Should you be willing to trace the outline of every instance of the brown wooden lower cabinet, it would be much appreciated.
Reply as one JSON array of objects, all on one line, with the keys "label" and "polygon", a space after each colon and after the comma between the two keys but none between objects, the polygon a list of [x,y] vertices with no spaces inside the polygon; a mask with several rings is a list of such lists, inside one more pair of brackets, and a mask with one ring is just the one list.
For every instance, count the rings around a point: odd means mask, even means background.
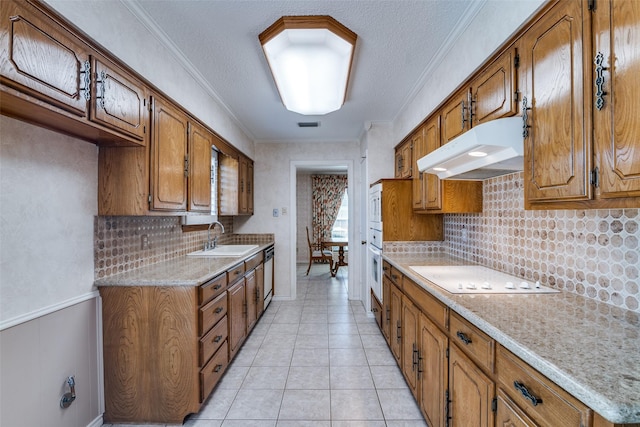
[{"label": "brown wooden lower cabinet", "polygon": [[449,350],[449,408],[450,426],[468,426],[489,427],[494,425],[494,414],[491,409],[492,401],[495,394],[495,383],[477,367],[473,361],[464,355],[456,345],[450,345]]},{"label": "brown wooden lower cabinet", "polygon": [[[421,286],[403,274],[388,262],[384,260],[383,301],[378,301],[372,293],[372,306],[381,310],[381,318],[378,323],[428,425],[437,427],[474,426],[500,426],[523,427],[545,426],[582,427],[622,427],[606,420],[558,386],[438,300]],[[640,424],[627,424],[626,427],[639,427]]]},{"label": "brown wooden lower cabinet", "polygon": [[[187,415],[197,412],[214,388],[262,313],[262,293],[258,293],[263,256],[259,253],[198,287],[194,286],[103,286],[99,288],[102,301],[105,393],[104,423],[148,423],[181,424]],[[245,294],[245,289],[250,289],[250,294]],[[248,310],[247,301],[252,304]]]}]

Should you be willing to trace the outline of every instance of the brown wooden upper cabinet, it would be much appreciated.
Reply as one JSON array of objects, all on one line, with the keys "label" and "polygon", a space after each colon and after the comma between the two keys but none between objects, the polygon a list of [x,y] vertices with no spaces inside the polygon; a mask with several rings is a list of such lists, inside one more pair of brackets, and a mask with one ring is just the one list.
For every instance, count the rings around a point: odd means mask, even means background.
[{"label": "brown wooden upper cabinet", "polygon": [[219,215],[252,215],[254,207],[254,199],[253,161],[240,153],[234,151],[230,152],[223,152],[219,159],[219,211]]},{"label": "brown wooden upper cabinet", "polygon": [[631,198],[627,200],[619,199],[621,205],[638,207],[640,203],[640,135],[638,104],[640,97],[640,19],[640,2],[631,0],[598,0],[596,8],[592,14],[594,41],[592,60],[594,65],[594,95],[591,101],[593,111],[594,129],[595,165],[598,172],[595,194],[597,199]]},{"label": "brown wooden upper cabinet", "polygon": [[188,119],[186,115],[171,104],[156,97],[153,101],[153,134],[151,152],[152,165],[151,186],[151,210],[185,211],[187,207],[188,148]]},{"label": "brown wooden upper cabinet", "polygon": [[591,196],[591,187],[589,183],[589,172],[591,168],[590,121],[589,108],[584,108],[590,85],[585,83],[585,76],[589,75],[589,59],[585,56],[589,45],[589,32],[582,14],[587,13],[581,0],[570,0],[556,4],[524,34],[521,40],[521,72],[523,131],[525,138],[525,198],[529,202],[568,200],[588,200]]},{"label": "brown wooden upper cabinet", "polygon": [[470,111],[472,127],[488,121],[517,114],[518,110],[516,99],[517,86],[516,69],[518,65],[519,59],[515,48],[510,48],[484,69],[471,83],[471,107]]},{"label": "brown wooden upper cabinet", "polygon": [[253,188],[254,184],[253,179],[253,162],[248,158],[244,156],[240,156],[239,163],[239,198],[238,202],[239,204],[238,210],[241,215],[253,214]]},{"label": "brown wooden upper cabinet", "polygon": [[522,52],[523,115],[526,121],[525,156],[525,204],[527,208],[540,209],[634,207],[640,206],[640,123],[637,119],[637,101],[640,94],[640,51],[636,48],[640,42],[640,3],[629,0],[598,0],[593,10],[588,11],[589,3],[573,0],[558,3],[527,31],[521,40]]},{"label": "brown wooden upper cabinet", "polygon": [[143,83],[99,56],[96,50],[61,22],[53,17],[53,13],[40,3],[24,1],[7,0],[0,2],[0,93],[0,110],[3,114],[25,120],[31,123],[76,136],[101,145],[146,145],[146,89]]},{"label": "brown wooden upper cabinet", "polygon": [[188,159],[189,157],[188,166],[189,173],[188,180],[188,210],[191,212],[211,213],[211,162],[213,139],[213,134],[202,126],[194,122],[189,122]]},{"label": "brown wooden upper cabinet", "polygon": [[442,118],[441,126],[442,132],[442,138],[441,142],[442,146],[470,129],[469,111],[470,97],[471,95],[469,87],[466,87],[449,98],[447,102],[442,108],[440,113]]},{"label": "brown wooden upper cabinet", "polygon": [[397,146],[395,150],[395,171],[394,178],[411,178],[413,170],[412,169],[412,165],[414,161],[412,138],[408,138]]}]

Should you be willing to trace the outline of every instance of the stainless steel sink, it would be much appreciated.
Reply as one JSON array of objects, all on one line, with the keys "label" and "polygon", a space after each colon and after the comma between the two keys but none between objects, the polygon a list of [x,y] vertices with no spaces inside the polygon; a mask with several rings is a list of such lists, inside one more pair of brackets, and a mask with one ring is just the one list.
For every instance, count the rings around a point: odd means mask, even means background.
[{"label": "stainless steel sink", "polygon": [[187,254],[187,256],[198,257],[238,257],[243,256],[248,254],[259,247],[259,245],[220,245],[213,249],[205,250],[200,250]]}]

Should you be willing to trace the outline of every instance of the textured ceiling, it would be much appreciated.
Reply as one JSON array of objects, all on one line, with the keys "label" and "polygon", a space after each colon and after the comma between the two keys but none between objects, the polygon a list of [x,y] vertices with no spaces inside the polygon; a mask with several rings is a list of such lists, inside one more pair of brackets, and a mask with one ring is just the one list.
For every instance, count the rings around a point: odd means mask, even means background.
[{"label": "textured ceiling", "polygon": [[[145,25],[158,33],[212,95],[219,99],[249,136],[257,142],[274,141],[355,141],[361,136],[366,122],[391,122],[421,85],[432,65],[483,4],[485,0],[406,0],[384,1],[372,0],[256,1],[234,0],[133,0],[129,7]],[[358,36],[352,72],[345,104],[340,110],[323,116],[305,116],[287,111],[281,103],[257,36],[280,17],[286,15],[330,15],[355,32]],[[298,128],[297,123],[303,121],[320,121],[319,128]]]}]

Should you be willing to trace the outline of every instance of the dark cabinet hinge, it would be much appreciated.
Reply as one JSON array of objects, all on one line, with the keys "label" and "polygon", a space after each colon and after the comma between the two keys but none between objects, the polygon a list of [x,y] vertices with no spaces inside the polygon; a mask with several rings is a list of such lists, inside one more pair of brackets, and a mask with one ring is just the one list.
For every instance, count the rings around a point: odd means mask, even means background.
[{"label": "dark cabinet hinge", "polygon": [[447,348],[445,353],[447,360],[449,357],[449,348]]},{"label": "dark cabinet hinge", "polygon": [[150,194],[148,194],[148,203],[151,204],[152,202],[152,195]]},{"label": "dark cabinet hinge", "polygon": [[594,0],[588,0],[588,10],[594,12],[596,8],[596,1]]},{"label": "dark cabinet hinge", "polygon": [[592,185],[596,188],[600,187],[599,186],[599,168],[597,167],[591,171],[591,185]]},{"label": "dark cabinet hinge", "polygon": [[497,398],[494,397],[492,400],[491,407],[492,412],[497,412]]},{"label": "dark cabinet hinge", "polygon": [[516,54],[514,58],[514,67],[517,68],[519,67],[520,63],[520,58],[519,54]]}]

